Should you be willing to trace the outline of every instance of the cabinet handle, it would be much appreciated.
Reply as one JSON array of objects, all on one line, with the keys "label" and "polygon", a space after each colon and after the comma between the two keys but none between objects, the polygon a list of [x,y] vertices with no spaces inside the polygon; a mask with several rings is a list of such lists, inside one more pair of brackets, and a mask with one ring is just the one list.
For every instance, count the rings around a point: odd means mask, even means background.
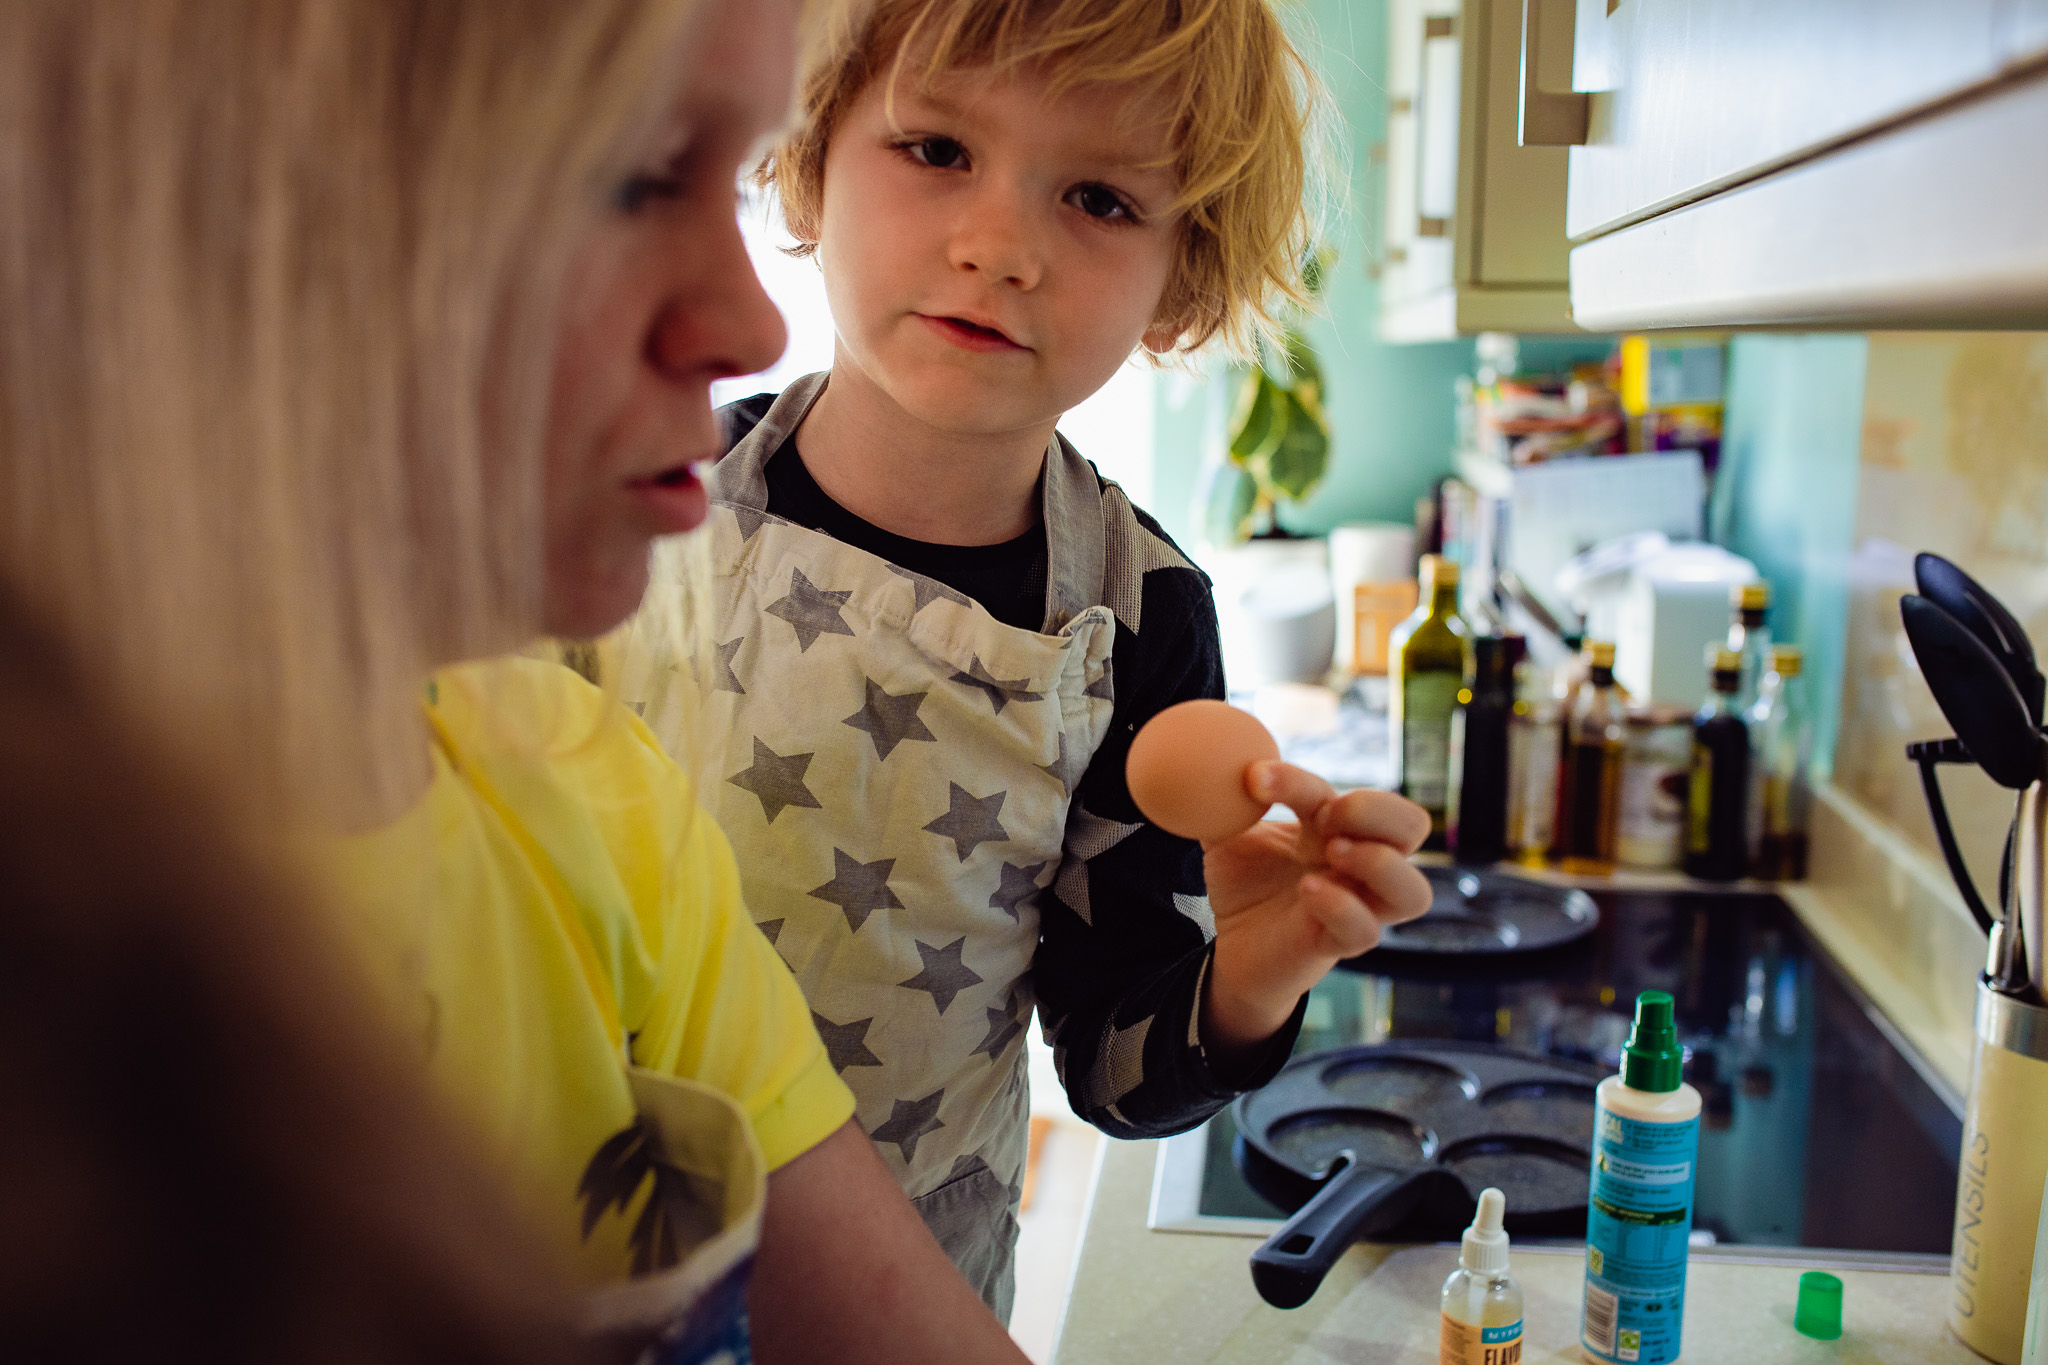
[{"label": "cabinet handle", "polygon": [[1538,76],[1542,9],[1547,4],[1564,4],[1568,20],[1565,30],[1567,47],[1574,43],[1575,0],[1522,0],[1521,55],[1518,142],[1522,147],[1584,145],[1587,139],[1589,98],[1585,93],[1559,93],[1541,89]]}]

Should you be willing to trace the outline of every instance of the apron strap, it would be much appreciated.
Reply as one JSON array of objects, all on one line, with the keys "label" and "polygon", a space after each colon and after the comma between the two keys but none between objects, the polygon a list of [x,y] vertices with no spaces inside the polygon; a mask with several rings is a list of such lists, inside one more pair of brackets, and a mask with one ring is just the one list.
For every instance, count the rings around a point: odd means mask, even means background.
[{"label": "apron strap", "polygon": [[826,387],[830,375],[822,371],[796,379],[778,395],[760,422],[715,465],[713,495],[718,501],[766,512],[768,499],[764,465],[795,432]]},{"label": "apron strap", "polygon": [[[1042,482],[1042,518],[1049,552],[1044,633],[1056,633],[1087,608],[1106,602],[1104,504],[1094,470],[1057,431],[1046,454]],[[767,511],[766,463],[797,430],[827,385],[829,373],[816,373],[796,379],[778,395],[763,418],[716,464],[714,497],[721,502],[763,512]]]},{"label": "apron strap", "polygon": [[1056,431],[1046,458],[1042,483],[1042,514],[1049,554],[1044,634],[1057,633],[1085,609],[1106,602],[1105,581],[1106,540],[1103,498],[1095,471],[1064,437]]}]

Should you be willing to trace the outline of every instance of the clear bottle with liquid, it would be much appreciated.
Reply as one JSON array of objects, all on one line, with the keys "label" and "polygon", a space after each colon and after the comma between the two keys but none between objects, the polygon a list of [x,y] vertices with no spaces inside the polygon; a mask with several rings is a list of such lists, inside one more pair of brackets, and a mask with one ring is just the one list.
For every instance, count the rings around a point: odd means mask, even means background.
[{"label": "clear bottle with liquid", "polygon": [[1440,1365],[1518,1365],[1522,1357],[1523,1291],[1509,1269],[1509,1241],[1503,1229],[1505,1196],[1495,1187],[1482,1190],[1474,1222],[1463,1235],[1458,1269],[1446,1279],[1441,1292]]},{"label": "clear bottle with liquid", "polygon": [[1390,736],[1398,792],[1429,811],[1433,828],[1424,847],[1442,850],[1446,840],[1452,718],[1466,677],[1469,628],[1458,612],[1459,565],[1443,556],[1424,555],[1421,562],[1421,605],[1390,637]]},{"label": "clear bottle with liquid", "polygon": [[1579,688],[1567,721],[1557,838],[1560,866],[1567,872],[1599,875],[1613,872],[1618,831],[1620,778],[1628,739],[1626,700],[1613,678],[1614,647],[1610,642],[1588,641],[1583,651],[1589,670],[1585,683]]},{"label": "clear bottle with liquid", "polygon": [[1561,704],[1554,692],[1551,670],[1526,658],[1516,666],[1516,698],[1509,726],[1509,766],[1508,841],[1510,857],[1526,865],[1540,867],[1546,863],[1554,842],[1560,768],[1563,750]]},{"label": "clear bottle with liquid", "polygon": [[1773,880],[1799,880],[1805,876],[1807,857],[1807,798],[1806,775],[1810,734],[1803,696],[1803,653],[1797,645],[1774,645],[1756,700],[1747,713],[1751,756],[1751,797],[1749,813],[1751,876]]},{"label": "clear bottle with liquid", "polygon": [[1732,619],[1726,646],[1740,657],[1740,680],[1736,697],[1738,710],[1745,711],[1755,702],[1763,679],[1769,667],[1772,639],[1768,624],[1771,590],[1767,582],[1760,580],[1731,588]]}]

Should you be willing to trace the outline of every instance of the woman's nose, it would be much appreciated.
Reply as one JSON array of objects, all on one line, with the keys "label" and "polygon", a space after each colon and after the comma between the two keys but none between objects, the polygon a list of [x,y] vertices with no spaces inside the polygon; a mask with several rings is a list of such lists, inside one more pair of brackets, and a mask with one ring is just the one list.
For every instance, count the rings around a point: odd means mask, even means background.
[{"label": "woman's nose", "polygon": [[699,382],[754,373],[770,368],[780,357],[788,341],[785,322],[755,273],[736,219],[728,217],[717,231],[680,234],[675,250],[688,253],[687,276],[660,311],[649,344],[649,360],[671,378]]}]

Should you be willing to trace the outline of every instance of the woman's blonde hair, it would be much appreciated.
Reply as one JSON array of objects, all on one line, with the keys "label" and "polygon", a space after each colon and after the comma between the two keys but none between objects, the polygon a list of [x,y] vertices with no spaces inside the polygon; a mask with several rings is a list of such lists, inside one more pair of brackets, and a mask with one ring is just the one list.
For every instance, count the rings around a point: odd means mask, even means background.
[{"label": "woman's blonde hair", "polygon": [[815,249],[830,137],[847,110],[876,79],[897,80],[911,63],[920,82],[968,67],[1004,72],[1028,67],[1046,72],[1053,93],[1083,84],[1126,84],[1166,102],[1181,192],[1172,210],[1187,213],[1177,258],[1154,320],[1182,329],[1180,349],[1192,351],[1219,337],[1232,354],[1251,356],[1257,339],[1277,337],[1286,307],[1309,302],[1302,276],[1316,227],[1313,148],[1320,139],[1321,86],[1266,0],[877,0],[862,23],[849,23],[803,84],[804,123],[764,162],[759,180],[776,188],[803,255]]},{"label": "woman's blonde hair", "polygon": [[70,634],[70,644],[163,730],[203,757],[233,756],[247,793],[287,808],[389,806],[406,793],[421,749],[415,699],[434,664],[511,648],[540,629],[542,448],[559,287],[579,232],[604,211],[626,154],[668,108],[694,0],[12,0],[0,8],[0,572]]}]

